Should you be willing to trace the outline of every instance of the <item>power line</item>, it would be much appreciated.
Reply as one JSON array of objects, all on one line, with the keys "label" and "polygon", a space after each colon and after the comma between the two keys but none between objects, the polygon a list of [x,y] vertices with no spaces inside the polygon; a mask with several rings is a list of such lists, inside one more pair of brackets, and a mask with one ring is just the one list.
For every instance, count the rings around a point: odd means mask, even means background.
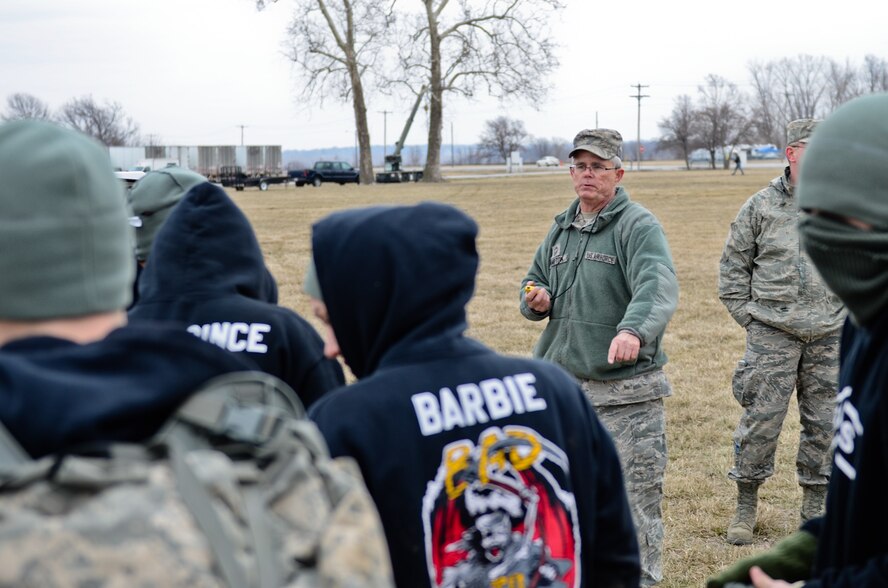
[{"label": "power line", "polygon": [[639,83],[635,85],[630,85],[630,87],[637,88],[637,95],[630,95],[630,98],[636,98],[638,102],[637,129],[636,160],[636,170],[640,169],[641,159],[640,121],[641,117],[641,98],[651,97],[648,95],[642,95],[640,89],[650,87]]}]

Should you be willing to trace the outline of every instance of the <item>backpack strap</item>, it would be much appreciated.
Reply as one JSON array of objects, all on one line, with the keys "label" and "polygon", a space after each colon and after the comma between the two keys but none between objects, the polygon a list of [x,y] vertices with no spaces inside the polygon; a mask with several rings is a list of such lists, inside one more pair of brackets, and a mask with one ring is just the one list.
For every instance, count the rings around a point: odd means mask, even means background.
[{"label": "backpack strap", "polygon": [[2,422],[0,422],[0,470],[7,471],[19,465],[32,461],[32,459],[10,433]]},{"label": "backpack strap", "polygon": [[263,588],[276,588],[282,586],[285,575],[276,555],[279,551],[279,546],[267,516],[268,511],[265,492],[258,486],[244,488],[244,499],[253,542],[253,552],[256,558],[257,569],[259,574],[259,586]]},{"label": "backpack strap", "polygon": [[199,443],[184,427],[170,429],[166,440],[172,467],[175,474],[178,488],[183,501],[200,527],[229,586],[249,586],[247,571],[237,557],[238,551],[229,537],[212,505],[212,497],[197,476],[189,463],[187,455],[192,448]]},{"label": "backpack strap", "polygon": [[[226,453],[232,450],[240,456],[272,458],[277,451],[293,439],[289,432],[289,423],[306,419],[305,411],[297,395],[288,385],[276,377],[260,372],[239,372],[214,378],[192,395],[169,421],[153,442],[167,446],[182,498],[203,531],[228,584],[232,586],[251,586],[250,574],[238,557],[239,549],[227,534],[217,512],[212,506],[212,497],[194,470],[192,452],[203,449],[214,449],[214,443],[234,443],[235,447],[228,446]],[[241,485],[258,577],[258,587],[277,588],[286,574],[277,554],[276,535],[267,516],[267,498],[260,484]]]}]

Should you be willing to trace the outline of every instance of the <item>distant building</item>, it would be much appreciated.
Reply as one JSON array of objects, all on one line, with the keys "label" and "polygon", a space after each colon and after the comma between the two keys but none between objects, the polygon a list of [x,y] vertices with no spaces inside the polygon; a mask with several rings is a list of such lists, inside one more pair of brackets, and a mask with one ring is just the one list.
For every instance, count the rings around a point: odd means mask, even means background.
[{"label": "distant building", "polygon": [[209,178],[218,177],[221,166],[240,166],[247,175],[278,175],[283,173],[282,156],[282,149],[280,145],[259,146],[153,146],[109,147],[109,153],[113,166],[119,170],[129,170],[147,165],[154,161],[158,162],[157,167],[165,167],[173,163],[201,174]]}]

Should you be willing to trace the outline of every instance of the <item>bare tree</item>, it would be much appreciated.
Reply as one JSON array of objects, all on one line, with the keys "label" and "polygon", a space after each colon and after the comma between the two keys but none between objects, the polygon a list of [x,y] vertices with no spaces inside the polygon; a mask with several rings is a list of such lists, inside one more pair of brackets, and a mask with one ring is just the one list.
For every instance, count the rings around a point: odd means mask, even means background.
[{"label": "bare tree", "polygon": [[[296,10],[288,29],[290,44],[286,55],[300,68],[303,85],[302,97],[310,100],[318,99],[322,105],[324,98],[331,97],[343,102],[351,102],[358,138],[360,183],[367,184],[374,182],[371,146],[367,116],[365,78],[373,76],[382,57],[386,36],[393,22],[391,6],[372,0],[296,0]],[[259,10],[278,0],[256,0],[256,5]]]},{"label": "bare tree", "polygon": [[783,81],[789,120],[801,118],[814,118],[825,114],[823,99],[826,89],[826,74],[829,68],[826,57],[816,57],[809,55],[800,55],[793,59],[784,58],[778,62],[777,66],[781,77]]},{"label": "bare tree", "polygon": [[7,111],[0,118],[5,121],[24,119],[50,120],[52,117],[48,106],[38,98],[30,94],[24,93],[15,93],[7,97]]},{"label": "bare tree", "polygon": [[759,141],[776,145],[782,145],[784,138],[786,118],[783,107],[784,103],[782,99],[778,100],[777,93],[773,90],[777,86],[775,66],[773,62],[766,63],[752,62],[748,66],[752,80],[753,91],[751,101],[752,118],[756,137]]},{"label": "bare tree", "polygon": [[491,155],[498,155],[503,162],[508,159],[512,152],[519,150],[527,135],[523,121],[500,116],[494,119],[486,121],[484,130],[481,135],[479,144],[481,148]]},{"label": "bare tree", "polygon": [[139,138],[139,127],[130,117],[126,115],[120,103],[107,101],[103,105],[96,102],[91,95],[85,97],[73,99],[63,105],[58,113],[58,120],[62,124],[91,136],[108,146],[121,146],[138,142]]},{"label": "bare tree", "polygon": [[443,132],[443,115],[444,95],[449,92],[472,98],[481,87],[487,94],[503,99],[523,98],[539,104],[548,89],[545,76],[556,67],[554,35],[549,32],[548,17],[563,7],[559,0],[488,0],[484,3],[471,0],[420,0],[424,11],[409,22],[400,47],[401,76],[392,76],[391,84],[407,86],[415,94],[423,83],[429,87],[427,156],[423,179],[432,182],[441,180],[440,161]]},{"label": "bare tree", "polygon": [[721,149],[723,167],[727,168],[730,164],[729,154],[737,143],[750,133],[751,123],[745,111],[744,100],[736,85],[715,74],[709,74],[704,84],[698,87],[699,96],[698,119],[698,136],[703,147],[709,151],[711,168],[715,170],[716,160],[716,152]]},{"label": "bare tree", "polygon": [[862,84],[866,91],[870,93],[888,91],[888,62],[883,58],[879,58],[874,55],[867,55],[864,60],[863,70],[861,75],[862,79]]},{"label": "bare tree", "polygon": [[687,95],[681,95],[676,98],[672,111],[668,117],[660,121],[658,125],[663,135],[659,142],[660,147],[678,150],[686,164],[686,168],[690,170],[690,153],[694,149],[698,131],[696,123],[697,115],[691,97]]},{"label": "bare tree", "polygon": [[785,128],[787,123],[797,118],[822,118],[831,111],[836,101],[841,100],[840,95],[853,90],[841,68],[827,58],[807,55],[800,55],[794,58],[786,58],[765,63],[751,63],[749,67],[754,88],[755,104],[753,111],[759,136],[776,145],[782,145],[785,140]]},{"label": "bare tree", "polygon": [[823,118],[842,104],[862,94],[888,90],[888,61],[873,55],[866,55],[862,68],[858,69],[848,61],[841,63],[823,56],[800,55],[764,63],[750,63],[749,68],[754,86],[755,104],[753,114],[759,136],[776,145],[782,145],[785,140],[785,126],[790,121],[799,118]]},{"label": "bare tree", "polygon": [[845,102],[861,94],[860,75],[847,59],[844,65],[833,60],[828,60],[828,68],[826,74],[828,109],[832,111]]}]

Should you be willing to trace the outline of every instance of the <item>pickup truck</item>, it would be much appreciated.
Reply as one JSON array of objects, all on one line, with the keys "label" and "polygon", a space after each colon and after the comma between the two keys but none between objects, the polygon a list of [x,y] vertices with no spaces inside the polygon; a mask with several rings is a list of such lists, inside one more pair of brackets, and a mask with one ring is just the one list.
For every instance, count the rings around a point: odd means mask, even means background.
[{"label": "pickup truck", "polygon": [[293,170],[288,172],[289,177],[293,180],[295,185],[299,187],[310,184],[316,187],[320,186],[325,182],[333,182],[342,185],[349,183],[359,183],[359,171],[353,168],[350,164],[340,161],[317,161],[311,169]]}]

